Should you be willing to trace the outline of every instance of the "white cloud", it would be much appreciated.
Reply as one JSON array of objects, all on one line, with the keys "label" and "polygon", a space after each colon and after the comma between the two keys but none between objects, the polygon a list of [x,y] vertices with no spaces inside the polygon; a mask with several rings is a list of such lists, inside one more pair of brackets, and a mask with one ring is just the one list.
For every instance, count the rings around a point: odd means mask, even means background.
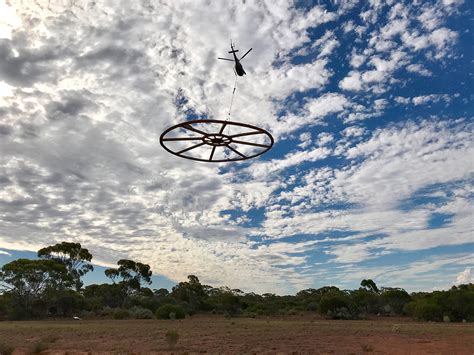
[{"label": "white cloud", "polygon": [[415,106],[420,105],[426,104],[430,102],[437,102],[441,100],[446,101],[444,102],[448,102],[452,101],[450,96],[445,94],[443,95],[432,94],[430,95],[425,95],[414,97],[413,96],[412,101]]},{"label": "white cloud", "polygon": [[342,111],[350,105],[350,101],[343,95],[335,93],[327,93],[319,97],[308,100],[301,111],[296,114],[290,114],[281,118],[278,122],[278,124],[273,126],[273,131],[277,136],[297,130],[304,126],[321,123],[323,118],[331,114],[338,113]]},{"label": "white cloud", "polygon": [[471,283],[474,283],[474,276],[472,275],[471,274],[471,268],[466,268],[466,269],[459,274],[458,274],[454,283],[456,285]]},{"label": "white cloud", "polygon": [[454,5],[458,6],[464,3],[464,0],[442,0],[443,5],[446,6],[450,6]]},{"label": "white cloud", "polygon": [[350,65],[354,68],[358,68],[365,62],[366,58],[366,56],[362,54],[358,54],[354,51],[353,50],[352,55],[350,61]]},{"label": "white cloud", "polygon": [[12,6],[5,1],[1,0],[0,3],[0,38],[4,38],[11,39],[11,34],[13,30],[21,25],[21,20]]},{"label": "white cloud", "polygon": [[326,56],[330,56],[333,52],[339,45],[339,41],[337,40],[335,35],[334,33],[330,31],[326,31],[326,32],[321,38],[314,42],[312,46],[318,48],[318,58],[324,57]]},{"label": "white cloud", "polygon": [[419,75],[425,76],[427,77],[432,76],[432,72],[422,66],[423,65],[417,64],[411,64],[406,67],[406,68],[409,72],[416,73],[421,74]]},{"label": "white cloud", "polygon": [[430,94],[428,95],[423,95],[412,97],[402,97],[398,96],[394,98],[395,102],[405,105],[412,104],[416,106],[425,105],[432,103],[437,103],[441,101],[446,103],[450,103],[457,94],[451,96],[447,94]]},{"label": "white cloud", "polygon": [[271,161],[267,162],[259,162],[254,164],[248,169],[250,174],[255,178],[266,176],[270,174],[275,173],[288,168],[292,166],[298,165],[304,162],[312,162],[326,158],[330,154],[331,150],[325,147],[321,147],[319,148],[313,148],[309,150],[303,151],[291,152],[286,155],[281,159],[275,159]]},{"label": "white cloud", "polygon": [[311,145],[312,141],[312,137],[310,132],[305,132],[301,134],[300,133],[299,139],[301,142],[298,146],[303,149]]},{"label": "white cloud", "polygon": [[365,133],[365,129],[363,127],[351,126],[344,129],[343,134],[344,136],[351,137],[357,137],[361,136]]},{"label": "white cloud", "polygon": [[350,71],[346,77],[340,81],[339,86],[342,90],[356,91],[360,91],[364,90],[371,91],[375,93],[380,93],[386,91],[385,86],[388,83],[392,80],[393,72],[402,66],[406,63],[406,53],[399,50],[393,50],[390,54],[390,58],[387,60],[377,56],[372,56],[369,61],[369,65],[375,68],[374,70],[368,70],[364,72],[354,71]]},{"label": "white cloud", "polygon": [[318,144],[319,146],[323,146],[326,145],[334,140],[334,136],[332,134],[325,132],[318,134]]},{"label": "white cloud", "polygon": [[363,88],[363,82],[360,73],[356,71],[352,71],[339,83],[339,87],[344,90],[361,91]]}]

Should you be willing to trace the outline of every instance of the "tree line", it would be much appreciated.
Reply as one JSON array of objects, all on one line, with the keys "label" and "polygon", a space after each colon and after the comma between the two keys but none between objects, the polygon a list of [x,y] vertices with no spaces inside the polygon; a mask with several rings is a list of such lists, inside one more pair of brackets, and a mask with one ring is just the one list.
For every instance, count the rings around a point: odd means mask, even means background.
[{"label": "tree line", "polygon": [[335,319],[363,319],[372,315],[391,316],[410,316],[416,320],[439,321],[474,321],[474,283],[455,286],[446,291],[420,292],[410,294],[401,288],[379,287],[370,279],[362,280],[360,288],[353,290],[342,290],[333,286],[304,289],[293,295],[280,296],[272,293],[258,294],[225,287],[214,287],[202,284],[196,276],[192,275],[172,288],[171,292],[164,288],[150,289],[152,272],[149,265],[126,259],[118,260],[116,268],[105,269],[105,274],[113,283],[93,284],[84,287],[82,277],[93,269],[92,254],[78,243],[63,242],[38,250],[38,259],[18,259],[4,265],[0,270],[0,319],[18,320],[51,317],[69,317],[73,315],[84,317],[112,317],[118,319],[133,318],[144,319],[159,318],[163,319],[182,318],[199,313],[208,313],[248,317],[299,314],[303,312],[317,312],[325,317]]}]

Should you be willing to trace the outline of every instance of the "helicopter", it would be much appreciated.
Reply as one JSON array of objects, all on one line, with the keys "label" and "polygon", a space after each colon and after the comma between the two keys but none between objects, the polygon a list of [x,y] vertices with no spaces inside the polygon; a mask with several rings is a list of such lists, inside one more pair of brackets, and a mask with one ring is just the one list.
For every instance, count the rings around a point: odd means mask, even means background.
[{"label": "helicopter", "polygon": [[231,49],[232,50],[227,53],[232,53],[235,59],[231,59],[219,57],[217,59],[224,60],[235,62],[234,73],[235,71],[236,75],[241,76],[246,75],[246,73],[241,63],[240,62],[252,49],[251,47],[240,59],[238,58],[237,57],[235,53],[239,51],[240,50],[235,50],[232,41],[231,42]]}]

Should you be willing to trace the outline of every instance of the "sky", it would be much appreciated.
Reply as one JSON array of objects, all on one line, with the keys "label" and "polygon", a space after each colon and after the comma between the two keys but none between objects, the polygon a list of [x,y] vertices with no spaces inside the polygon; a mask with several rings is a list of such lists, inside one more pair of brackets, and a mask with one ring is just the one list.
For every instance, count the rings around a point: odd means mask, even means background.
[{"label": "sky", "polygon": [[[204,283],[216,286],[224,285],[250,292],[286,294],[327,285],[356,289],[363,278],[372,278],[379,286],[402,287],[410,291],[433,290],[474,281],[473,186],[474,179],[472,2],[459,0],[419,1],[308,1],[164,1],[0,0],[0,264],[22,257],[34,257],[37,249],[63,241],[79,242],[93,254],[97,269],[87,282],[104,281],[103,270],[124,257],[150,264],[155,276],[152,288],[168,287],[194,273]],[[160,147],[159,136],[169,126],[195,119],[227,120],[233,85],[237,83],[230,120],[268,129],[276,141],[270,152],[243,162],[219,163],[196,162],[174,156]],[[228,56],[230,38],[241,52],[254,48],[242,62],[248,75],[236,79],[231,64],[216,58]]]}]

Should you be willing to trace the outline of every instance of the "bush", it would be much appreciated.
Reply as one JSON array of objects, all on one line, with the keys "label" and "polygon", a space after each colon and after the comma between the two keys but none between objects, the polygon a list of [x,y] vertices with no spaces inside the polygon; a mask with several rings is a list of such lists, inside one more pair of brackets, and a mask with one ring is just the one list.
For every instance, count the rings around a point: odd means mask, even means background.
[{"label": "bush", "polygon": [[179,339],[179,335],[177,331],[175,330],[170,330],[165,333],[165,339],[168,344],[170,348],[170,349],[174,349]]},{"label": "bush", "polygon": [[96,317],[96,313],[91,311],[81,311],[80,314],[81,317],[84,318],[92,318]]},{"label": "bush", "polygon": [[98,315],[103,316],[108,316],[112,315],[112,317],[114,313],[117,309],[116,308],[112,308],[108,306],[104,306],[99,312],[98,310]]},{"label": "bush", "polygon": [[8,311],[7,315],[9,320],[21,320],[30,319],[31,317],[31,313],[26,310],[17,306],[11,307]]},{"label": "bush", "polygon": [[256,318],[257,316],[257,314],[255,312],[245,311],[242,313],[242,317],[251,318]]},{"label": "bush", "polygon": [[42,339],[33,344],[33,345],[30,350],[30,353],[37,354],[39,354],[47,350],[50,346],[48,342],[43,339]]},{"label": "bush", "polygon": [[10,355],[14,352],[14,348],[10,345],[5,343],[0,343],[0,354],[3,355]]},{"label": "bush", "polygon": [[134,307],[129,310],[133,318],[138,319],[151,319],[155,318],[152,311],[148,309],[140,307]]},{"label": "bush", "polygon": [[416,319],[430,321],[442,321],[443,311],[441,307],[433,301],[428,299],[421,299],[416,301],[413,307],[412,316]]},{"label": "bush", "polygon": [[319,305],[319,310],[321,314],[335,313],[339,310],[343,308],[348,308],[349,304],[349,301],[347,296],[341,293],[337,292],[329,292],[322,296]]},{"label": "bush", "polygon": [[131,315],[129,311],[122,309],[118,309],[114,311],[113,315],[114,319],[122,320],[123,319],[127,319],[131,317]]},{"label": "bush", "polygon": [[156,317],[159,319],[170,319],[170,313],[174,313],[176,319],[184,319],[185,317],[185,312],[182,306],[169,304],[165,304],[161,306],[160,306],[156,312]]},{"label": "bush", "polygon": [[382,293],[381,297],[381,301],[383,305],[381,310],[385,313],[393,313],[399,315],[404,314],[404,309],[405,305],[409,303],[411,299],[410,295],[404,290],[400,289],[388,289]]},{"label": "bush", "polygon": [[319,310],[321,314],[326,315],[333,319],[359,319],[359,312],[357,308],[351,302],[350,297],[346,294],[342,292],[338,291],[329,291],[321,297],[319,305]]},{"label": "bush", "polygon": [[405,305],[403,310],[413,317],[420,320],[435,321],[443,321],[444,317],[448,317],[450,321],[461,321],[465,319],[472,322],[474,319],[474,284],[454,286],[449,291],[435,291],[432,293],[420,293],[412,295],[413,301]]},{"label": "bush", "polygon": [[298,315],[300,311],[296,308],[288,308],[290,309],[285,309],[282,313],[282,314],[287,315]]},{"label": "bush", "polygon": [[368,291],[364,289],[360,289],[351,292],[350,297],[352,308],[357,309],[357,313],[363,315],[370,314],[374,314],[378,313],[379,307],[379,295],[371,291]]}]

